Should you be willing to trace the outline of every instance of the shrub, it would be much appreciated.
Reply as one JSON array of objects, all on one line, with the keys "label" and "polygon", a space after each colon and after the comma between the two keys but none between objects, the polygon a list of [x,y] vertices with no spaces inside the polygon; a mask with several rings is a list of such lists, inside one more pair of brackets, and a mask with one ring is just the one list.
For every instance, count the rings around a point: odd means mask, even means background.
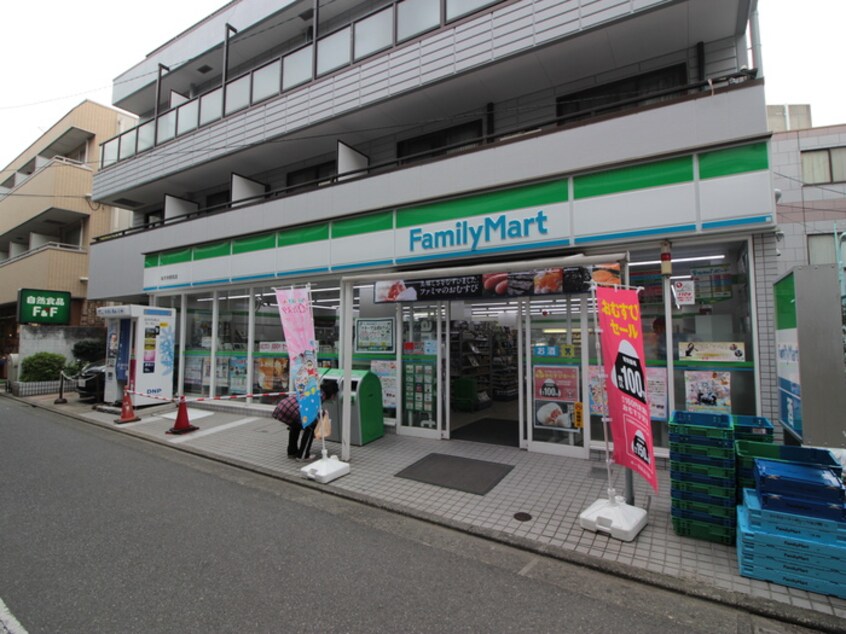
[{"label": "shrub", "polygon": [[72,349],[72,353],[75,359],[85,363],[89,363],[97,361],[105,357],[105,341],[97,340],[84,340],[76,343]]},{"label": "shrub", "polygon": [[63,355],[55,353],[41,352],[30,356],[24,359],[21,364],[21,372],[20,379],[23,382],[46,381],[58,380],[61,372],[64,368],[66,364],[66,360]]}]

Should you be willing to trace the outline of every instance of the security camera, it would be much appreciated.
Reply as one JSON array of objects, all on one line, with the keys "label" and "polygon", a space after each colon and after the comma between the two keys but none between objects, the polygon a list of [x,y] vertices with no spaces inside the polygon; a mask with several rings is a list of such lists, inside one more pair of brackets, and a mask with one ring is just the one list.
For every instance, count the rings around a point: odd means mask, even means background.
[{"label": "security camera", "polygon": [[778,203],[780,200],[782,196],[782,191],[779,189],[777,187],[774,191],[775,202]]}]

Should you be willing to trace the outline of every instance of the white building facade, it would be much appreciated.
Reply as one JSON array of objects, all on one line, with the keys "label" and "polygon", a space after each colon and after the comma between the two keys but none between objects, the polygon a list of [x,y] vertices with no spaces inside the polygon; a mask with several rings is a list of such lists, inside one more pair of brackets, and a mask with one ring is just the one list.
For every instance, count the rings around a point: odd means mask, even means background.
[{"label": "white building facade", "polygon": [[[639,286],[656,446],[666,455],[668,417],[677,408],[773,417],[775,410],[771,285],[777,274],[775,207],[763,82],[756,71],[756,3],[745,0],[570,0],[562,1],[402,0],[398,2],[291,2],[280,8],[255,0],[240,0],[225,7],[162,46],[115,81],[114,104],[138,114],[144,123],[103,144],[94,199],[134,209],[134,228],[103,238],[92,247],[89,292],[98,298],[173,306],[181,314],[179,392],[220,397],[287,388],[288,370],[273,288],[310,285],[322,364],[371,370],[381,375],[386,416],[401,434],[450,439],[478,420],[511,420],[516,444],[531,451],[584,456],[602,440],[602,399],[592,296],[563,282],[580,266],[597,281],[616,280]],[[542,420],[538,378],[553,375],[559,383],[564,424]],[[367,347],[355,325],[388,327],[392,345]],[[416,288],[395,304],[380,288]],[[485,289],[484,282],[502,279],[509,283]],[[659,264],[670,257],[672,273]]]}]

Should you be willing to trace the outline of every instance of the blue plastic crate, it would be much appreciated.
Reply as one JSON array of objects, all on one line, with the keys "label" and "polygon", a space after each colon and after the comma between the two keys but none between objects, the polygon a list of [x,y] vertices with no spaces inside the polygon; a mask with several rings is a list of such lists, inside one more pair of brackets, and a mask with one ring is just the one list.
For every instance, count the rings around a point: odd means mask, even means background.
[{"label": "blue plastic crate", "polygon": [[770,420],[764,417],[745,415],[733,415],[733,427],[736,434],[742,434],[749,437],[772,438],[774,432],[774,428]]},{"label": "blue plastic crate", "polygon": [[732,508],[736,505],[734,496],[730,497],[719,497],[703,493],[699,493],[682,490],[673,486],[671,489],[671,499],[677,499],[683,501],[714,506]]},{"label": "blue plastic crate", "polygon": [[805,539],[809,541],[846,546],[846,522],[786,513],[763,508],[758,494],[754,488],[744,488],[743,493],[743,507],[747,511],[750,527],[759,530],[784,537]]},{"label": "blue plastic crate", "polygon": [[733,448],[735,440],[731,437],[725,438],[714,438],[703,436],[677,433],[669,432],[669,440],[674,443],[712,447],[725,448]]},{"label": "blue plastic crate", "polygon": [[797,446],[787,446],[753,441],[737,440],[734,445],[738,464],[738,471],[747,477],[746,470],[749,478],[755,478],[752,472],[755,459],[763,459],[819,467],[830,468],[838,478],[842,478],[842,466],[831,451],[827,449]]},{"label": "blue plastic crate", "polygon": [[762,492],[760,496],[761,504],[764,509],[769,510],[831,520],[841,522],[845,519],[843,503],[818,501],[808,498],[802,498],[766,492]]},{"label": "blue plastic crate", "polygon": [[731,513],[726,516],[714,515],[710,513],[680,508],[673,506],[671,501],[671,515],[675,518],[687,520],[691,520],[702,523],[725,527],[735,527],[737,520],[736,513]]},{"label": "blue plastic crate", "polygon": [[730,415],[722,413],[697,412],[677,410],[672,413],[671,422],[675,423],[711,427],[715,427],[732,429],[732,420]]},{"label": "blue plastic crate", "polygon": [[830,469],[824,468],[763,459],[755,459],[754,475],[757,489],[759,493],[773,493],[800,498],[808,498],[820,501],[844,503],[844,484]]}]

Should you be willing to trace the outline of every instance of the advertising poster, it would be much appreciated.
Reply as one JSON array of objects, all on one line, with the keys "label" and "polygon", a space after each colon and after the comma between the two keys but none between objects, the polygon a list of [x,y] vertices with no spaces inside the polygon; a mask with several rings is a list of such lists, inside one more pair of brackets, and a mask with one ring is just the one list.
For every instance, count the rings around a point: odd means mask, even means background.
[{"label": "advertising poster", "polygon": [[247,362],[246,357],[231,357],[229,360],[229,392],[232,394],[247,394]]},{"label": "advertising poster", "polygon": [[307,427],[315,421],[320,409],[320,400],[317,357],[318,344],[315,338],[314,324],[309,290],[301,288],[275,290],[282,327],[290,361],[290,371],[292,379],[292,388],[297,396],[303,429]]},{"label": "advertising poster", "polygon": [[698,303],[715,303],[732,298],[732,288],[733,278],[729,265],[716,265],[707,267],[693,268],[689,271],[695,283],[695,291]]},{"label": "advertising poster", "polygon": [[685,396],[687,409],[691,411],[705,411],[719,413],[731,413],[731,376],[729,371],[685,371],[684,375],[685,381]]},{"label": "advertising poster", "polygon": [[679,359],[683,361],[687,360],[694,361],[737,362],[741,362],[745,361],[745,344],[741,342],[692,342],[682,342],[678,344]]},{"label": "advertising poster", "polygon": [[216,365],[215,380],[216,387],[228,387],[229,383],[229,357],[217,357],[215,361]]},{"label": "advertising poster", "polygon": [[388,361],[373,360],[371,363],[371,370],[380,380],[382,391],[383,408],[395,409],[397,405],[397,364],[396,360]]},{"label": "advertising poster", "polygon": [[273,392],[288,391],[289,387],[288,359],[284,358],[259,358],[254,361],[254,380],[259,389],[264,392]]},{"label": "advertising poster", "polygon": [[534,366],[533,373],[534,427],[554,429],[571,432],[577,432],[574,418],[575,404],[579,399],[579,372],[577,367],[545,366]]},{"label": "advertising poster", "polygon": [[630,468],[648,481],[654,490],[658,490],[652,438],[650,408],[647,393],[647,382],[644,358],[640,308],[637,291],[610,287],[598,286],[596,292],[603,363],[606,376],[606,388],[611,429],[614,442],[613,458],[615,463]]},{"label": "advertising poster", "polygon": [[647,367],[647,391],[650,411],[651,420],[664,421],[668,420],[668,398],[667,375],[667,369],[663,367]]},{"label": "advertising poster", "polygon": [[672,284],[672,291],[679,306],[691,305],[695,305],[696,301],[695,284],[694,280],[675,280]]},{"label": "advertising poster", "polygon": [[203,367],[204,357],[190,356],[185,356],[185,366],[184,377],[185,383],[195,385],[200,385],[203,377]]},{"label": "advertising poster", "polygon": [[605,376],[603,372],[603,366],[589,366],[590,416],[607,416],[608,411],[607,396],[605,388]]},{"label": "advertising poster", "polygon": [[365,319],[358,317],[355,321],[355,353],[381,353],[390,354],[395,352],[394,318]]}]

